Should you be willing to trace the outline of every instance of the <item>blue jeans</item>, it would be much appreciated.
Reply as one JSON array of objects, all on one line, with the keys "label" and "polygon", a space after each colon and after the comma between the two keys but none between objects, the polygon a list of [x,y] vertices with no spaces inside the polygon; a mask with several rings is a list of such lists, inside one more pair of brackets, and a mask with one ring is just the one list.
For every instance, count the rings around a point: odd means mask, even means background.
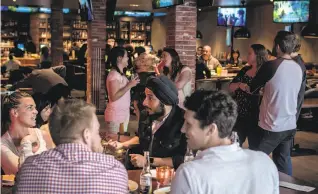
[{"label": "blue jeans", "polygon": [[292,176],[292,169],[293,171],[292,166],[292,162],[290,154],[287,159],[288,161],[288,169],[287,174],[291,176]]},{"label": "blue jeans", "polygon": [[273,160],[277,167],[279,171],[289,175],[293,174],[292,173],[292,165],[290,151],[291,151],[292,141],[294,136],[296,132],[296,129],[292,130],[291,130],[279,132],[273,132],[265,130],[263,130],[263,137],[259,145],[258,150],[262,151],[267,154],[273,153],[272,154]]}]

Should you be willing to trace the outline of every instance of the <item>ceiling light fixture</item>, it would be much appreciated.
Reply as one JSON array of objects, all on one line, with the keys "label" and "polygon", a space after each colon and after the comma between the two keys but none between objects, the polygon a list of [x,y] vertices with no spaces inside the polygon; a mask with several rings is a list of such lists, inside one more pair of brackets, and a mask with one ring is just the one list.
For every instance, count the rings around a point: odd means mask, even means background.
[{"label": "ceiling light fixture", "polygon": [[129,4],[129,6],[134,7],[139,7],[139,5],[137,4]]},{"label": "ceiling light fixture", "polygon": [[318,38],[318,25],[316,24],[317,25],[313,24],[309,24],[307,25],[302,29],[301,34],[304,38]]}]

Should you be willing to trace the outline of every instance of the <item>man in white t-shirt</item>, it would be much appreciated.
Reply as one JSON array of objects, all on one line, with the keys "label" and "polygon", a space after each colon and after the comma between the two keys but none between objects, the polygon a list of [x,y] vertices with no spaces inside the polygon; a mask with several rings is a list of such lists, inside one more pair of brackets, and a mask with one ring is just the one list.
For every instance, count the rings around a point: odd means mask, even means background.
[{"label": "man in white t-shirt", "polygon": [[237,106],[233,99],[227,94],[221,91],[217,92],[211,91],[197,91],[187,98],[185,104],[186,112],[184,116],[185,121],[182,132],[186,134],[188,147],[193,150],[197,150],[201,151],[192,161],[182,164],[177,171],[171,187],[171,194],[262,194],[279,194],[279,181],[277,168],[268,155],[261,152],[243,149],[233,139],[232,129],[235,123],[237,116]]}]

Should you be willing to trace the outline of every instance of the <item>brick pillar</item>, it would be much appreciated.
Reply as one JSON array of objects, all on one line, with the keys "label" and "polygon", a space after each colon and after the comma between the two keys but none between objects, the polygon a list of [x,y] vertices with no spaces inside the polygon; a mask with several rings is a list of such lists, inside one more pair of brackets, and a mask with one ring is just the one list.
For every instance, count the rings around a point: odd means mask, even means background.
[{"label": "brick pillar", "polygon": [[174,48],[178,53],[183,64],[189,66],[192,70],[193,74],[192,79],[193,84],[195,80],[195,62],[196,40],[197,18],[197,13],[196,0],[185,0],[184,5],[180,5],[169,9],[167,16],[168,19],[167,24],[167,30],[166,43],[167,47]]},{"label": "brick pillar", "polygon": [[64,65],[63,64],[63,18],[63,14],[62,10],[64,2],[64,0],[53,0],[51,6],[51,11],[52,9],[50,21],[51,33],[51,48],[52,66]]},{"label": "brick pillar", "polygon": [[94,20],[88,22],[88,47],[87,70],[87,101],[93,103],[96,107],[98,113],[103,113],[106,107],[105,96],[106,92],[105,91],[106,87],[105,86],[106,82],[105,77],[105,56],[104,51],[106,44],[106,0],[95,0],[92,1],[94,16]]}]

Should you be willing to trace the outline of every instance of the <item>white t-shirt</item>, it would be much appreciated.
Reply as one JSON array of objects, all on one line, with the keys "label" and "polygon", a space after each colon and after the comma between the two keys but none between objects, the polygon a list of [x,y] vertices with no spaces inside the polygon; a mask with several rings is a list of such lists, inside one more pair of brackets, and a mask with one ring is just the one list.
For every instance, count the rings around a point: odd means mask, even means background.
[{"label": "white t-shirt", "polygon": [[197,154],[194,160],[183,164],[179,167],[177,171],[171,187],[171,194],[257,194],[279,194],[279,178],[277,168],[271,159],[265,153],[240,148],[238,144],[236,143],[226,146],[220,146],[207,149]]}]

